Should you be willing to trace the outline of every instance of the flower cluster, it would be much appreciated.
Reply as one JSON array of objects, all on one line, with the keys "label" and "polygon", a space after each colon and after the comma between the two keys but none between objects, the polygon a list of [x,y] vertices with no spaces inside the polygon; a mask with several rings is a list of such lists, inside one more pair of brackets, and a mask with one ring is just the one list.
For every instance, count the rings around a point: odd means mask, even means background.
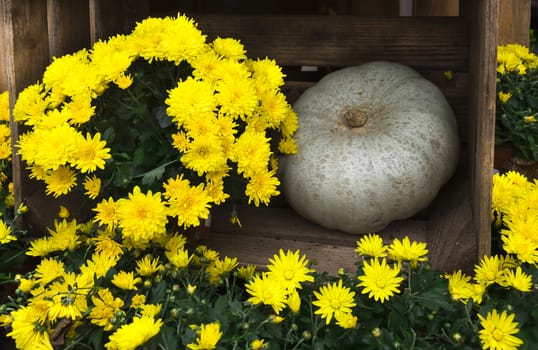
[{"label": "flower cluster", "polygon": [[473,276],[468,276],[460,271],[445,275],[449,282],[448,288],[453,299],[479,308],[479,317],[484,328],[480,333],[480,339],[491,348],[515,349],[524,343],[530,348],[530,344],[536,344],[538,338],[536,334],[525,332],[525,342],[514,335],[518,332],[516,318],[522,327],[533,330],[538,324],[538,314],[533,310],[529,310],[529,305],[535,305],[538,301],[537,285],[538,275],[538,233],[536,229],[538,222],[538,181],[530,182],[525,176],[513,171],[500,174],[495,174],[493,178],[492,207],[492,225],[495,236],[494,255],[483,257],[475,267]]},{"label": "flower cluster", "polygon": [[500,145],[506,145],[515,149],[520,157],[527,160],[538,160],[538,145],[536,141],[538,137],[538,57],[526,47],[516,44],[511,44],[498,47],[497,68],[496,128],[496,143]]},{"label": "flower cluster", "polygon": [[[177,219],[176,225],[185,227],[196,226],[209,215],[209,206],[221,204],[230,197],[237,201],[244,200],[255,205],[266,204],[278,193],[276,153],[288,154],[297,152],[293,135],[298,126],[297,117],[280,89],[284,82],[284,76],[279,66],[271,59],[249,59],[242,44],[233,38],[217,38],[209,43],[192,19],[179,15],[175,18],[148,18],[138,24],[129,35],[118,35],[94,44],[90,50],[85,49],[57,58],[46,68],[41,81],[24,89],[18,97],[13,112],[14,119],[27,127],[28,131],[22,134],[16,144],[18,152],[30,171],[30,177],[46,183],[46,194],[58,197],[76,190],[99,203],[96,210],[101,222],[122,227],[129,238],[148,240],[162,231],[169,217]],[[110,219],[110,207],[115,207],[116,216]]]},{"label": "flower cluster", "polygon": [[[34,240],[26,253],[39,261],[34,269],[16,277],[17,290],[0,309],[0,322],[19,349],[63,349],[76,348],[81,344],[100,349],[172,348],[207,349],[247,348],[251,349],[302,348],[352,348],[375,344],[410,346],[411,334],[419,335],[421,340],[414,340],[420,346],[436,344],[460,345],[450,337],[439,332],[438,323],[432,323],[428,316],[445,313],[448,319],[461,312],[449,298],[446,279],[428,269],[426,245],[406,238],[385,245],[380,236],[371,234],[358,241],[356,250],[360,257],[355,273],[342,271],[338,277],[316,272],[307,258],[298,251],[281,250],[270,259],[266,267],[259,271],[254,265],[241,265],[236,258],[221,257],[219,253],[205,246],[191,247],[181,233],[167,233],[154,237],[150,242],[124,239],[117,227],[96,227],[90,223],[79,223],[64,213],[44,237]],[[412,313],[408,320],[404,309]]]}]

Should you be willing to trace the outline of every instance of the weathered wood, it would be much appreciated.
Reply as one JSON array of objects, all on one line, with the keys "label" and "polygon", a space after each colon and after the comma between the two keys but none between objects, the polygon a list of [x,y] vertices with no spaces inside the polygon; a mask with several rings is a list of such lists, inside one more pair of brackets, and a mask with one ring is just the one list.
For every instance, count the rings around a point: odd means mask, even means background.
[{"label": "weathered wood", "polygon": [[93,43],[100,39],[105,39],[112,35],[129,33],[134,27],[136,22],[145,18],[149,13],[149,0],[130,0],[118,1],[96,0],[89,0],[90,30],[91,42]]},{"label": "weathered wood", "polygon": [[478,0],[473,3],[474,7],[473,26],[471,41],[471,78],[469,107],[470,115],[474,116],[472,127],[472,141],[470,145],[471,197],[473,216],[477,230],[478,250],[478,257],[491,253],[491,195],[493,168],[493,157],[495,133],[496,68],[497,29],[496,31],[498,8],[498,1]]},{"label": "weathered wood", "polygon": [[498,45],[504,45],[513,43],[517,43],[525,46],[529,46],[530,36],[531,0],[499,0],[498,15]]},{"label": "weathered wood", "polygon": [[271,57],[284,66],[346,66],[355,65],[374,60],[387,60],[396,61],[421,70],[451,70],[461,72],[468,72],[469,46],[469,31],[467,22],[457,17],[428,18],[400,17],[381,17],[294,15],[222,15],[190,14],[198,23],[201,30],[211,39],[218,36],[225,37],[229,36],[237,38],[245,45],[250,57]]},{"label": "weathered wood", "polygon": [[470,199],[469,184],[465,176],[466,169],[459,169],[460,173],[445,185],[431,206],[430,215],[427,226],[427,241],[431,259],[432,268],[447,271],[462,269],[466,272],[471,273],[477,261],[477,241],[475,235],[477,231],[473,219]]},{"label": "weathered wood", "polygon": [[414,0],[414,16],[459,16],[459,0]]},{"label": "weathered wood", "polygon": [[90,42],[89,11],[88,0],[47,0],[47,11],[49,38],[49,52],[51,56],[58,57],[64,54],[74,52],[83,48],[89,47]]},{"label": "weathered wood", "polygon": [[369,0],[365,1],[351,1],[352,14],[356,15],[367,16],[398,16],[400,13],[400,0]]},{"label": "weathered wood", "polygon": [[[299,249],[310,259],[323,263],[323,270],[335,274],[340,267],[350,271],[357,260],[357,256],[354,252],[359,235],[354,235],[324,228],[303,218],[288,207],[260,207],[238,206],[237,210],[242,226],[231,224],[229,219],[232,208],[225,205],[212,208],[211,228],[210,232],[202,236],[198,242],[229,256],[236,256],[242,262],[263,265],[267,263],[267,258],[271,257],[281,249]],[[386,229],[378,232],[388,244],[395,238],[402,239],[405,235],[416,241],[427,242],[426,224],[425,220],[403,220],[391,223]]]},{"label": "weathered wood", "polygon": [[[7,86],[10,96],[10,106],[14,105],[18,93],[27,86],[36,82],[42,74],[49,60],[46,0],[2,0],[0,4],[0,10],[2,34],[2,49],[4,53],[4,70],[7,82]],[[13,176],[12,180],[14,187],[15,207],[35,191],[35,187],[28,183],[24,167],[14,148],[12,158]],[[19,125],[12,121],[11,126],[12,139],[14,144],[21,131]],[[33,207],[28,203],[30,210],[25,217],[31,217],[35,212],[39,212],[43,208]]]}]

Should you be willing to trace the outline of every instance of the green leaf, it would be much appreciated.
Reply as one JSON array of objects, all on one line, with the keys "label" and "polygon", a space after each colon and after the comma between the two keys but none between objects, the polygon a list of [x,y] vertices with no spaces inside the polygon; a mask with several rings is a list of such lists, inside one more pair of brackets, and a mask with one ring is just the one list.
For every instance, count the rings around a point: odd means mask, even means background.
[{"label": "green leaf", "polygon": [[157,181],[161,179],[165,171],[166,167],[166,165],[162,165],[158,167],[143,174],[142,175],[142,184],[146,185],[150,185]]}]

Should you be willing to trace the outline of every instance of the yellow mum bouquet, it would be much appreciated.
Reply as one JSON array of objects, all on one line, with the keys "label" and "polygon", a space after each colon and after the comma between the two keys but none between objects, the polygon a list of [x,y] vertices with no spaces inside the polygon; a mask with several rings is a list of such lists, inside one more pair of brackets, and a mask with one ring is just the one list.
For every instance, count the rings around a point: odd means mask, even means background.
[{"label": "yellow mum bouquet", "polygon": [[30,177],[46,183],[46,194],[58,197],[73,191],[83,192],[90,200],[96,200],[96,222],[111,227],[119,227],[128,238],[147,241],[162,233],[169,217],[176,218],[178,227],[196,226],[209,215],[209,208],[229,200],[246,201],[255,205],[268,204],[271,198],[278,195],[277,153],[288,154],[297,152],[293,136],[298,126],[297,117],[280,89],[284,82],[284,75],[273,59],[249,59],[242,44],[233,38],[217,38],[209,43],[192,19],[179,15],[174,17],[144,19],[129,35],[117,35],[106,40],[96,42],[90,50],[85,49],[57,58],[46,68],[41,81],[24,89],[18,97],[13,113],[15,120],[25,125],[28,131],[21,135],[17,143],[18,152],[30,171]]},{"label": "yellow mum bouquet", "polygon": [[526,47],[516,44],[511,44],[498,47],[497,70],[496,128],[496,144],[510,146],[518,153],[515,155],[525,160],[538,160],[538,57]]}]

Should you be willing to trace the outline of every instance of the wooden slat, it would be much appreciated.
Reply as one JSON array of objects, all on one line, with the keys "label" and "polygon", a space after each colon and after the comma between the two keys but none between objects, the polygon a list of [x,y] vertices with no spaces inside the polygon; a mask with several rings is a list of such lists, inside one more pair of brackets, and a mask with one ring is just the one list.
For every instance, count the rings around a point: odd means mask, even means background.
[{"label": "wooden slat", "polygon": [[459,0],[414,0],[414,16],[459,16]]},{"label": "wooden slat", "polygon": [[118,34],[125,34],[130,32],[134,27],[136,22],[141,20],[148,16],[149,12],[149,0],[125,1],[89,0],[90,25],[91,41],[92,43],[100,39],[106,39],[110,36]]},{"label": "wooden slat", "polygon": [[472,51],[471,56],[471,77],[470,112],[474,118],[472,126],[472,139],[470,153],[471,200],[478,241],[478,257],[491,253],[491,199],[495,126],[496,72],[496,61],[498,1],[482,0],[475,0],[470,9],[473,21],[473,28],[471,40]]},{"label": "wooden slat", "polygon": [[[7,80],[7,84],[10,95],[10,106],[14,105],[18,93],[27,86],[36,82],[42,74],[49,61],[49,55],[47,27],[46,0],[1,0],[0,9],[2,37],[2,49],[4,53],[4,68]],[[14,150],[12,158],[15,207],[17,207],[25,196],[34,191],[33,187],[24,183],[26,178],[20,158]],[[11,126],[12,139],[16,140],[20,132],[17,124],[12,121]],[[29,206],[30,210],[25,217],[32,216],[34,212],[39,212],[42,208]]]},{"label": "wooden slat", "polygon": [[[359,235],[353,235],[334,230],[326,229],[301,217],[288,207],[262,207],[238,206],[237,211],[242,224],[241,228],[229,222],[231,207],[227,205],[212,208],[211,230],[208,234],[203,234],[197,243],[203,244],[224,254],[238,257],[242,263],[267,264],[267,259],[273,256],[280,248],[299,249],[311,259],[317,260],[321,266],[323,271],[334,273],[341,267],[348,269],[353,268],[353,262],[357,260],[354,251]],[[401,238],[408,236],[415,241],[427,242],[426,221],[422,220],[403,220],[392,223],[385,229],[378,232],[388,244],[395,238]]]},{"label": "wooden slat", "polygon": [[89,47],[90,43],[89,9],[88,0],[47,0],[47,6],[49,41],[49,47],[50,55],[57,57],[67,53],[71,53],[81,49]]},{"label": "wooden slat", "polygon": [[370,16],[398,16],[400,12],[400,0],[369,0],[365,1],[364,0],[360,1],[351,1],[352,11],[353,15]]},{"label": "wooden slat", "polygon": [[513,43],[517,43],[525,46],[529,46],[530,35],[531,5],[531,0],[499,0],[498,21],[498,45],[504,45]]},{"label": "wooden slat", "polygon": [[476,261],[477,253],[476,228],[473,220],[469,189],[469,183],[466,177],[467,170],[465,166],[443,188],[432,204],[428,224],[428,245],[430,253],[432,268],[442,271],[451,272],[460,268],[471,274]]},{"label": "wooden slat", "polygon": [[187,14],[199,22],[199,27],[211,39],[217,36],[238,38],[243,42],[248,52],[249,57],[268,57],[276,59],[280,65],[346,66],[355,65],[374,60],[387,60],[396,61],[419,69],[467,71],[469,54],[469,35],[467,22],[457,17],[424,18],[404,17],[315,16],[253,15],[223,15]]}]

